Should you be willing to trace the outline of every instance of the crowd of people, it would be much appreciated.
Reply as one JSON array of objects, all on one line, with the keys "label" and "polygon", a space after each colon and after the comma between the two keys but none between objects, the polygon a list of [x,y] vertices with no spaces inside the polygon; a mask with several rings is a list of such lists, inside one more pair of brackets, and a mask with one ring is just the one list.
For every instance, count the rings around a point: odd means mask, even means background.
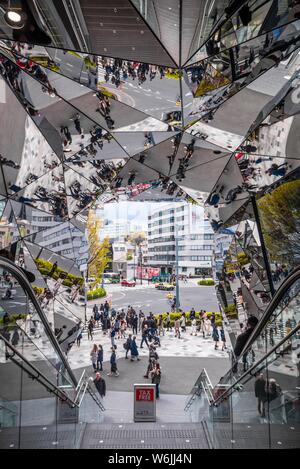
[{"label": "crowd of people", "polygon": [[[91,363],[94,371],[97,375],[96,381],[103,380],[103,361],[109,361],[110,369],[107,375],[113,377],[119,377],[118,361],[119,349],[124,349],[125,354],[124,358],[133,362],[140,362],[140,350],[146,347],[148,351],[148,358],[144,378],[149,379],[156,387],[156,397],[159,399],[162,370],[157,349],[161,346],[161,342],[168,331],[174,338],[181,339],[189,333],[190,335],[213,339],[215,350],[220,347],[222,351],[226,349],[226,341],[224,329],[216,324],[216,317],[214,313],[208,317],[206,310],[201,310],[200,315],[196,319],[196,313],[193,307],[189,313],[183,313],[175,319],[171,319],[171,312],[166,317],[161,314],[156,316],[152,313],[145,314],[142,310],[137,311],[129,305],[126,312],[124,309],[117,311],[106,301],[100,305],[95,304],[92,311],[93,313],[87,323],[87,337],[93,344],[90,354]],[[95,343],[94,335],[96,330],[102,332],[102,336],[110,339],[110,350],[105,351],[102,344]],[[76,346],[80,347],[83,336],[84,326],[78,333]],[[192,325],[187,332],[187,322]],[[104,357],[107,352],[108,358]]]}]

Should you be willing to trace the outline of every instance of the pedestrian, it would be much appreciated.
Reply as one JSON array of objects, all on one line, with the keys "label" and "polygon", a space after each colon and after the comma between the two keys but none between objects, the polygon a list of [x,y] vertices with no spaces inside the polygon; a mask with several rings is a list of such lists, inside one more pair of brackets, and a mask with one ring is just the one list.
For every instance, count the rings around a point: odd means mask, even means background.
[{"label": "pedestrian", "polygon": [[137,336],[138,324],[138,316],[135,314],[132,319],[132,328],[133,334],[136,334]]},{"label": "pedestrian", "polygon": [[163,319],[163,318],[162,314],[159,315],[158,326],[158,331],[160,337],[161,333],[163,337],[164,335]]},{"label": "pedestrian", "polygon": [[103,357],[104,353],[103,352],[103,348],[101,344],[99,344],[98,348],[97,365],[97,369],[98,371],[102,371],[103,369]]},{"label": "pedestrian", "polygon": [[[234,349],[234,356],[236,361],[232,369],[234,373],[235,372],[237,371],[238,364],[238,360],[240,356],[255,328],[258,322],[258,319],[254,316],[249,316],[247,322],[246,328],[244,332],[243,332],[237,336],[236,343]],[[247,352],[243,354],[243,363],[245,364],[247,356]]]},{"label": "pedestrian", "polygon": [[226,341],[225,332],[223,328],[223,326],[221,326],[220,332],[220,336],[222,343],[222,352],[225,349],[227,349],[226,345]]},{"label": "pedestrian", "polygon": [[81,341],[83,336],[82,331],[82,329],[80,329],[77,336],[76,341],[78,347],[80,347]]},{"label": "pedestrian", "polygon": [[94,369],[94,372],[98,371],[97,370],[97,366],[98,352],[98,348],[96,344],[94,344],[90,354],[92,365]]},{"label": "pedestrian", "polygon": [[167,313],[166,324],[167,330],[168,332],[171,328],[172,330],[171,325],[171,320],[170,313]]},{"label": "pedestrian", "polygon": [[144,376],[144,378],[149,378],[149,374],[154,367],[156,363],[159,358],[158,354],[157,354],[155,346],[152,343],[149,348],[149,354],[148,365],[147,370]]},{"label": "pedestrian", "polygon": [[111,372],[107,374],[109,375],[107,376],[113,376],[111,375],[118,376],[119,376],[119,373],[117,367],[117,361],[115,347],[111,347],[111,358],[110,356]]},{"label": "pedestrian", "polygon": [[155,367],[151,372],[151,378],[152,378],[151,382],[156,385],[156,399],[160,398],[159,397],[160,389],[161,375],[161,371],[160,364],[157,362],[156,361]]},{"label": "pedestrian", "polygon": [[191,335],[197,336],[197,330],[196,323],[197,325],[196,318],[194,317],[191,322],[192,329],[191,331]]},{"label": "pedestrian", "polygon": [[194,307],[193,307],[190,312],[190,319],[191,321],[196,317],[196,313]]},{"label": "pedestrian", "polygon": [[182,332],[186,332],[186,320],[185,313],[182,313],[182,317],[181,315],[180,321]]},{"label": "pedestrian", "polygon": [[124,347],[126,351],[125,358],[126,359],[128,359],[128,353],[131,349],[132,338],[132,334],[129,334],[129,335],[125,343],[124,342]]},{"label": "pedestrian", "polygon": [[219,334],[218,331],[217,327],[215,325],[213,326],[212,337],[215,343],[215,350],[218,349]]},{"label": "pedestrian", "polygon": [[147,324],[145,324],[142,331],[142,339],[141,341],[140,348],[143,348],[143,342],[144,344],[144,341],[149,349],[149,345],[147,340],[148,332],[148,328]]},{"label": "pedestrian", "polygon": [[110,334],[111,342],[112,347],[115,347],[115,339],[116,331],[114,327],[111,330]]},{"label": "pedestrian", "polygon": [[175,336],[179,338],[180,340],[180,318],[177,318],[175,321]]},{"label": "pedestrian", "polygon": [[255,397],[257,398],[258,402],[258,413],[262,416],[260,417],[265,417],[265,404],[267,399],[266,386],[266,381],[262,373],[260,373],[257,377],[255,381]]},{"label": "pedestrian", "polygon": [[105,396],[106,392],[106,383],[99,372],[97,372],[93,381],[96,388],[101,398],[102,398]]},{"label": "pedestrian", "polygon": [[88,326],[88,339],[91,338],[89,339],[93,340],[93,334],[94,324],[93,319],[92,317],[89,321]]},{"label": "pedestrian", "polygon": [[131,349],[130,347],[131,353],[131,362],[132,360],[133,362],[136,357],[137,361],[140,361],[139,356],[139,354],[136,342],[136,338],[137,337],[133,336],[131,344]]}]

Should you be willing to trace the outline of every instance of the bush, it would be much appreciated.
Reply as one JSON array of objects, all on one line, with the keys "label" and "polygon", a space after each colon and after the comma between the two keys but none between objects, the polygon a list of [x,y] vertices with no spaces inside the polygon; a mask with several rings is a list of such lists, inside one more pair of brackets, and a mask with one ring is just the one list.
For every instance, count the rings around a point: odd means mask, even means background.
[{"label": "bush", "polygon": [[165,72],[165,77],[168,78],[176,79],[178,80],[182,76],[182,72],[178,71],[180,70],[175,70],[169,69],[169,70]]},{"label": "bush", "polygon": [[[180,319],[183,313],[179,312],[181,313],[170,313],[171,324],[173,320],[174,324],[175,322],[175,320],[179,318]],[[222,323],[222,316],[220,312],[214,312],[215,315],[216,321],[221,321]],[[166,323],[167,316],[168,314],[167,312],[163,312],[162,315],[164,323]],[[190,312],[185,312],[187,320],[186,323],[188,325],[191,325],[187,323],[190,322],[189,317]],[[196,312],[195,316],[199,321],[200,317],[200,312]],[[213,312],[207,312],[207,317],[210,318],[213,313]],[[154,316],[157,321],[158,321],[160,314],[155,314]]]},{"label": "bush", "polygon": [[[10,322],[6,325],[10,326],[14,326],[15,325],[17,320],[21,319],[25,319],[27,317],[28,313],[21,313],[19,314],[9,315],[9,318]],[[0,320],[0,326],[4,325],[3,324],[3,317],[1,317]]]},{"label": "bush", "polygon": [[203,279],[199,281],[196,283],[199,285],[211,286],[215,284],[214,280],[212,279]]},{"label": "bush", "polygon": [[100,287],[101,288],[98,288],[88,292],[87,295],[87,300],[92,300],[97,298],[101,298],[107,295],[105,289]]},{"label": "bush", "polygon": [[[85,280],[81,277],[70,274],[58,267],[57,268],[51,277],[55,280],[62,277],[64,278],[62,284],[68,287],[72,287],[74,285],[80,285],[82,286]],[[37,258],[35,262],[41,274],[49,277],[50,272],[53,266],[53,263]]]},{"label": "bush", "polygon": [[39,287],[35,286],[37,285],[32,285],[32,287],[36,295],[38,296],[44,293],[45,288]]}]

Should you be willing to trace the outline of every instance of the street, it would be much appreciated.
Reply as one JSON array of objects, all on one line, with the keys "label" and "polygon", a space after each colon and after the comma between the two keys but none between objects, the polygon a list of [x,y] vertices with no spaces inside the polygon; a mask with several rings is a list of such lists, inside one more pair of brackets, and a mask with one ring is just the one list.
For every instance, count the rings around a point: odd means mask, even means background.
[{"label": "street", "polygon": [[[135,287],[121,287],[117,286],[111,287],[107,286],[107,293],[112,295],[112,306],[117,309],[127,309],[128,305],[133,306],[136,310],[141,309],[145,312],[161,313],[170,311],[171,309],[167,297],[168,292],[155,289],[154,285],[148,286],[144,285],[142,286],[138,285]],[[208,311],[219,311],[219,309],[214,287],[206,286],[199,286],[193,283],[186,284],[180,283],[180,302],[182,311],[189,311],[193,306],[197,312],[201,309]],[[175,290],[171,293],[175,294]]]}]

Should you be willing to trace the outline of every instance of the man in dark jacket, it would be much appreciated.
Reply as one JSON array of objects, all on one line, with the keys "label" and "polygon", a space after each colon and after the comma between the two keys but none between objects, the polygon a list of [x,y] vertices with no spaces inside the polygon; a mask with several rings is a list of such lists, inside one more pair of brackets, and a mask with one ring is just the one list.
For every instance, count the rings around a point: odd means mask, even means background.
[{"label": "man in dark jacket", "polygon": [[106,392],[106,384],[104,379],[102,378],[100,373],[98,372],[97,372],[93,381],[102,399],[105,396]]},{"label": "man in dark jacket", "polygon": [[265,417],[265,403],[267,399],[266,386],[266,381],[262,373],[260,373],[257,377],[255,383],[255,396],[258,400],[258,411],[261,416],[261,417]]},{"label": "man in dark jacket", "polygon": [[[245,331],[238,335],[234,349],[234,353],[236,360],[237,362],[243,350],[258,322],[258,319],[254,316],[249,316],[246,327]],[[247,353],[243,355],[244,371],[246,371],[245,368]],[[237,363],[233,366],[233,371],[236,372],[237,370]]]}]

